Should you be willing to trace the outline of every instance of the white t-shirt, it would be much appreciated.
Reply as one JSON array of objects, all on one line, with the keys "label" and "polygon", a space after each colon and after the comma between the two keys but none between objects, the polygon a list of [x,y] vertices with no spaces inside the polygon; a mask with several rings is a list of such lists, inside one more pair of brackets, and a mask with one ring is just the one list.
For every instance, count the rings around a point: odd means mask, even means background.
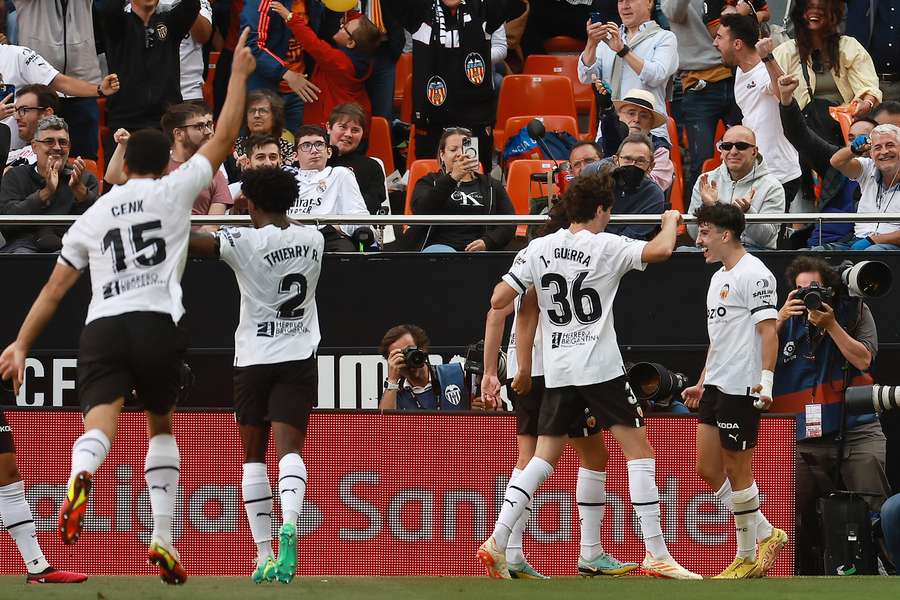
[{"label": "white t-shirt", "polygon": [[759,62],[754,68],[745,73],[738,67],[736,71],[734,87],[736,102],[743,114],[743,124],[755,133],[758,148],[766,162],[769,172],[783,184],[800,176],[799,156],[796,150],[785,137],[781,122],[778,99],[774,96],[769,75],[763,62]]},{"label": "white t-shirt", "polygon": [[[370,215],[353,172],[348,168],[327,166],[322,170],[298,170],[296,175],[299,191],[298,198],[288,212],[288,216],[321,215],[344,215],[357,214]],[[357,226],[342,224],[339,228],[348,235],[352,235]]]},{"label": "white t-shirt", "polygon": [[[875,214],[893,213],[900,212],[900,177],[890,189],[882,188],[880,173],[875,166],[875,161],[869,158],[859,157],[859,161],[862,167],[862,174],[854,180],[860,184],[861,194],[857,209],[858,213]],[[854,233],[855,237],[864,238],[869,235],[890,233],[900,230],[900,223],[856,223]]]},{"label": "white t-shirt", "polygon": [[642,270],[647,266],[640,258],[646,242],[606,233],[594,234],[584,229],[574,234],[565,229],[532,241],[529,245],[523,263],[514,265],[502,279],[522,295],[533,284],[537,289],[540,314],[545,382],[547,387],[582,386],[605,382],[623,375],[624,367],[614,328],[612,307],[621,278],[631,269]]},{"label": "white t-shirt", "polygon": [[272,224],[260,229],[225,227],[218,232],[220,256],[234,271],[241,294],[240,319],[235,335],[235,352],[234,365],[240,367],[261,364],[270,364],[307,359],[316,353],[320,339],[315,293],[320,273],[325,240],[318,230],[312,227],[293,225],[283,230]]},{"label": "white t-shirt", "polygon": [[176,324],[184,314],[180,281],[185,266],[190,228],[190,213],[197,194],[210,185],[213,173],[210,163],[204,156],[198,153],[176,170],[159,179],[132,179],[103,195],[75,222],[64,236],[59,261],[80,270],[90,268],[92,296],[85,323],[104,317],[139,311],[168,313]]},{"label": "white t-shirt", "polygon": [[[0,79],[2,83],[14,85],[17,89],[32,84],[50,85],[59,72],[42,57],[33,50],[27,47],[10,45],[0,45]],[[27,144],[19,137],[17,124],[13,115],[2,121],[10,128],[11,134],[10,150],[15,150],[21,148]]]},{"label": "white t-shirt", "polygon": [[[204,67],[202,51],[202,45],[195,41],[189,32],[180,45],[180,84],[182,97],[185,101],[203,99],[203,71]],[[200,0],[200,9],[199,16],[205,18],[208,22],[212,23],[212,12],[209,0]],[[162,12],[168,11],[182,0],[160,0],[157,11]],[[126,8],[130,10],[130,3]]]},{"label": "white t-shirt", "polygon": [[11,150],[8,155],[6,164],[9,165],[19,160],[24,160],[26,164],[32,165],[36,163],[36,155],[31,144],[27,144],[17,150]]},{"label": "white t-shirt", "polygon": [[[507,355],[506,368],[507,378],[514,378],[518,371],[516,343],[516,331],[518,315],[522,300],[525,298],[523,293],[514,301],[514,316],[507,351]],[[542,336],[540,323],[538,323],[535,334],[532,356],[532,368],[531,373],[533,377],[544,376],[542,353]],[[524,264],[527,248],[523,248],[517,254],[512,265]]]},{"label": "white t-shirt", "polygon": [[761,338],[754,326],[763,321],[777,318],[777,291],[775,278],[769,269],[756,257],[747,252],[730,271],[723,267],[712,276],[707,296],[707,323],[710,346],[706,367],[704,384],[718,387],[724,393],[734,395],[749,395],[752,387],[760,383],[759,378],[762,366]]}]

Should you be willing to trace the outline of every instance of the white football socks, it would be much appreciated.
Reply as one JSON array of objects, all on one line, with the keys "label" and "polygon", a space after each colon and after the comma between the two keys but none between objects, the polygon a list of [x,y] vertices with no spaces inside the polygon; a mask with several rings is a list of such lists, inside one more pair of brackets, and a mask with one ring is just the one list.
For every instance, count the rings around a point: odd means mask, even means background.
[{"label": "white football socks", "polygon": [[[773,534],[773,527],[760,508],[757,512],[757,521],[755,531],[755,535],[757,542],[762,542]],[[727,507],[730,512],[734,513],[734,505],[732,497],[732,490],[730,481],[726,478],[720,489],[715,492],[716,497]]]},{"label": "white football socks", "polygon": [[[520,564],[526,561],[523,550],[523,534],[531,515],[531,502],[529,501],[524,511],[516,522],[513,528],[506,547],[506,559],[509,564]],[[509,486],[514,484],[516,480],[522,473],[521,469],[515,468],[512,472],[506,491],[509,492]]]},{"label": "white football socks", "polygon": [[288,453],[279,462],[279,478],[278,485],[281,502],[283,522],[297,524],[302,506],[307,484],[307,469],[300,455],[296,453]]},{"label": "white football socks", "polygon": [[587,469],[582,467],[578,471],[576,490],[576,499],[580,520],[580,540],[581,558],[588,560],[593,560],[603,553],[601,538],[602,523],[605,511],[606,498],[605,487],[606,473]]},{"label": "white football socks", "polygon": [[72,446],[72,459],[69,484],[75,476],[84,471],[94,474],[106,457],[111,447],[111,442],[104,432],[98,429],[91,429],[78,438]]},{"label": "white football socks", "polygon": [[0,487],[0,519],[16,544],[29,573],[39,573],[45,570],[50,566],[46,560],[36,538],[36,529],[30,507],[25,497],[25,491],[24,482],[20,480],[7,485]]},{"label": "white football socks", "polygon": [[634,512],[638,516],[645,545],[647,550],[653,558],[665,558],[669,553],[661,530],[660,519],[659,494],[655,479],[655,459],[649,458],[631,460],[627,462],[630,496]]},{"label": "white football socks", "polygon": [[172,537],[172,522],[177,494],[180,471],[180,456],[178,447],[174,437],[170,434],[160,434],[150,438],[145,459],[145,479],[149,492],[151,508],[153,516],[153,531],[152,538],[171,548],[173,544]]},{"label": "white football socks", "polygon": [[745,489],[731,492],[734,505],[734,518],[736,530],[737,546],[737,556],[754,562],[756,555],[756,534],[759,506],[759,493],[755,482]]},{"label": "white football socks", "polygon": [[516,479],[515,483],[509,484],[504,500],[493,534],[496,544],[500,549],[505,551],[513,529],[531,501],[534,492],[539,485],[552,474],[553,468],[549,463],[537,457],[533,457],[526,467]]},{"label": "white football socks", "polygon": [[242,495],[246,514],[254,542],[257,546],[258,560],[262,563],[266,558],[274,557],[272,546],[272,525],[273,497],[265,463],[245,463],[243,467],[242,484]]}]

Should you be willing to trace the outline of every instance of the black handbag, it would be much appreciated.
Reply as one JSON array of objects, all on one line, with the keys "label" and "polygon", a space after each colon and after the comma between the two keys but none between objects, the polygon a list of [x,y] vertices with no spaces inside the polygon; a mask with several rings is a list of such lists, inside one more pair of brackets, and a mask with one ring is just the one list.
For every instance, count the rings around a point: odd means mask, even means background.
[{"label": "black handbag", "polygon": [[814,98],[810,82],[806,62],[801,62],[802,73],[806,84],[809,97],[809,101],[802,113],[809,127],[820,137],[830,143],[841,147],[845,145],[840,124],[830,116],[829,108],[840,104],[827,100]]}]

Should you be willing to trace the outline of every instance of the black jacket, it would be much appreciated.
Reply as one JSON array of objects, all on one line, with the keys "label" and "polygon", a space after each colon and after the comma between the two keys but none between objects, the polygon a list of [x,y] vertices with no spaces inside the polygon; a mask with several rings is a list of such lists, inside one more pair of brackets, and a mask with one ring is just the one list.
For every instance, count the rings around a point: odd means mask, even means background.
[{"label": "black jacket", "polygon": [[[442,226],[412,225],[399,245],[399,249],[418,251],[431,244],[440,243],[449,245],[460,251],[464,250],[466,245],[478,239],[484,240],[487,250],[501,250],[514,238],[516,225],[500,225],[490,226],[478,225]],[[473,210],[462,212],[450,196],[457,190],[457,182],[448,175],[440,172],[425,175],[417,181],[412,197],[412,209],[414,214],[437,215],[471,214]],[[499,182],[487,176],[478,174],[476,180],[480,185],[480,192],[486,201],[480,214],[515,214],[515,210],[506,191]]]},{"label": "black jacket", "polygon": [[160,119],[169,105],[182,102],[180,87],[180,62],[179,49],[182,39],[188,34],[200,10],[200,0],[183,0],[169,11],[153,13],[147,27],[135,13],[123,11],[127,0],[106,0],[101,13],[102,17],[107,60],[110,72],[118,74],[121,90],[107,100],[107,118],[111,131],[123,126],[131,131],[142,128],[160,128]]},{"label": "black jacket", "polygon": [[348,154],[339,156],[336,152],[328,162],[328,166],[340,166],[349,168],[353,171],[367,208],[371,214],[377,214],[386,199],[385,176],[381,166],[375,160],[357,150]]}]

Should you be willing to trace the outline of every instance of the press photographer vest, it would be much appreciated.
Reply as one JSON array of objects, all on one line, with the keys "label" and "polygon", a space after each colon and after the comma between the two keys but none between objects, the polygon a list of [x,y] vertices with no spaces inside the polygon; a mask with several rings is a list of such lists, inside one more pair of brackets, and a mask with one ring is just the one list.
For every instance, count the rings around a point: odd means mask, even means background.
[{"label": "press photographer vest", "polygon": [[[452,411],[469,410],[469,398],[464,379],[464,372],[462,366],[458,363],[431,366],[431,388],[420,394],[414,394],[410,388],[401,386],[397,394],[397,408],[401,410],[429,410]],[[439,402],[434,395],[439,392]]]},{"label": "press photographer vest", "polygon": [[[873,384],[873,380],[870,375],[861,372],[846,361],[831,338],[826,333],[817,344],[809,334],[807,318],[800,316],[791,318],[785,322],[779,336],[779,352],[773,388],[774,402],[769,412],[796,414],[796,440],[807,439],[806,422],[806,405],[811,404],[822,404],[822,436],[835,433],[839,430],[842,412],[841,407],[845,375],[844,366],[848,366],[848,386]],[[841,300],[836,310],[836,319],[844,328],[860,319],[861,301]],[[876,415],[846,416],[847,429],[875,421]],[[807,358],[814,355],[814,359]]]}]

